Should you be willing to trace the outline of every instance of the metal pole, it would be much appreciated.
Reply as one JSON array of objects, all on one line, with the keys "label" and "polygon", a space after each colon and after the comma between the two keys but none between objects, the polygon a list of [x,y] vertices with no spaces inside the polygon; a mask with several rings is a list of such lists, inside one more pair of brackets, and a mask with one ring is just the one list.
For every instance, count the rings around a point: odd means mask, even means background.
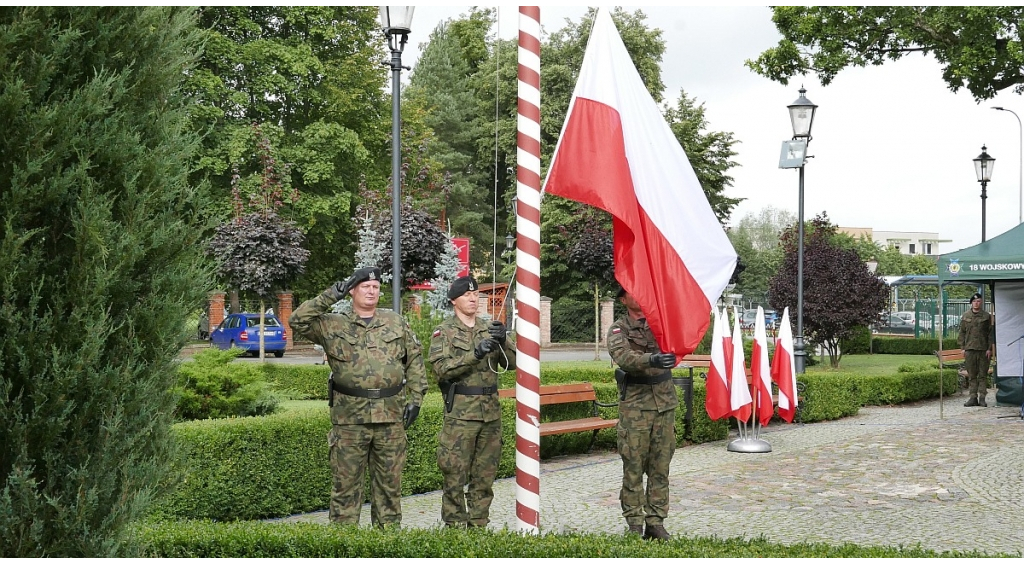
[{"label": "metal pole", "polygon": [[986,216],[987,182],[982,181],[981,204],[982,204],[981,225],[982,229],[981,234],[981,242],[985,243],[986,239]]},{"label": "metal pole", "polygon": [[401,268],[401,151],[400,133],[401,129],[400,106],[400,98],[401,50],[394,47],[399,38],[393,35],[390,37],[392,58],[390,64],[392,72],[392,185],[392,271],[393,311],[400,314],[401,310],[402,273]]},{"label": "metal pole", "polygon": [[796,373],[801,374],[805,373],[805,360],[806,354],[804,342],[803,321],[803,290],[804,236],[804,166],[800,166],[799,171],[798,221],[798,254],[797,277],[797,333],[794,344],[795,367]]},{"label": "metal pole", "polygon": [[1012,110],[1002,107],[993,107],[995,109],[1012,113],[1018,121],[1019,133],[1019,219],[1019,223],[1024,223],[1024,127],[1018,114]]}]

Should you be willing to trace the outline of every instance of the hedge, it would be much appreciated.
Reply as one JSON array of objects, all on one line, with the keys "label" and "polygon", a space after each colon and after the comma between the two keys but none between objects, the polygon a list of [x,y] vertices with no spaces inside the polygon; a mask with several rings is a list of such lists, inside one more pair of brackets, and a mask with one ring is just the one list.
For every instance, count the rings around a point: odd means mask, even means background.
[{"label": "hedge", "polygon": [[939,553],[917,547],[864,547],[848,543],[837,546],[819,543],[776,544],[761,538],[749,540],[739,538],[677,537],[665,542],[648,542],[637,536],[574,533],[527,535],[508,530],[429,528],[431,529],[358,527],[304,523],[215,523],[199,521],[144,525],[135,530],[135,539],[147,557],[164,558],[532,558],[737,558],[880,558],[991,557],[1008,555],[952,551]]},{"label": "hedge", "polygon": [[[875,354],[924,355],[930,355],[939,349],[939,338],[911,338],[889,337],[874,337],[871,341],[871,351]],[[956,338],[944,338],[942,350],[958,349],[960,348]]]}]

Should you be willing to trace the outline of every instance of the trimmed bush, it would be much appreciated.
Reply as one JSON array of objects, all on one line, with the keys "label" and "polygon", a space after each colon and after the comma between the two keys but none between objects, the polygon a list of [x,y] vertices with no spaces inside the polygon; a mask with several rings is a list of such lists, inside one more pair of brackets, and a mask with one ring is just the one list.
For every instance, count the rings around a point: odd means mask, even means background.
[{"label": "trimmed bush", "polygon": [[975,552],[937,552],[913,547],[862,547],[851,544],[836,546],[819,543],[775,544],[762,539],[675,538],[666,542],[647,542],[637,536],[568,533],[562,534],[525,535],[514,531],[393,528],[385,529],[303,523],[234,523],[226,524],[195,521],[144,526],[138,529],[136,538],[150,558],[379,558],[618,558],[763,558],[911,558],[1007,556]]},{"label": "trimmed bush", "polygon": [[864,326],[854,328],[852,335],[840,341],[840,349],[844,355],[851,354],[869,354],[871,351],[871,333],[869,328]]},{"label": "trimmed bush", "polygon": [[[872,353],[878,354],[921,355],[930,355],[939,349],[939,338],[911,338],[889,337],[873,337],[872,342]],[[944,338],[942,350],[960,349],[956,338]]]}]

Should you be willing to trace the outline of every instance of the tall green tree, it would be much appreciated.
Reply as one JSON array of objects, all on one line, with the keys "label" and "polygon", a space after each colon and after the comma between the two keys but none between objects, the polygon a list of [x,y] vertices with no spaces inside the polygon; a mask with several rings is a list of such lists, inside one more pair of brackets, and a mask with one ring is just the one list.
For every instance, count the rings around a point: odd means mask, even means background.
[{"label": "tall green tree", "polygon": [[200,11],[206,49],[198,69],[189,74],[188,86],[199,102],[192,110],[193,128],[205,134],[204,153],[193,178],[208,178],[218,197],[209,213],[222,221],[232,214],[227,205],[233,171],[238,168],[242,185],[259,183],[260,165],[250,131],[251,124],[260,123],[283,162],[291,164],[290,184],[303,195],[289,214],[305,232],[311,254],[305,274],[296,282],[295,291],[312,295],[337,280],[339,272],[351,271],[354,235],[352,219],[354,198],[362,178],[375,187],[385,185],[388,177],[390,112],[385,90],[387,69],[380,64],[386,50],[374,6],[211,6]]},{"label": "tall green tree", "polygon": [[0,124],[0,287],[0,435],[0,553],[7,557],[98,557],[130,555],[126,526],[143,515],[167,474],[174,452],[170,428],[174,408],[175,358],[191,330],[183,322],[212,286],[201,250],[203,189],[188,182],[189,166],[200,145],[187,126],[186,108],[192,103],[181,91],[181,78],[191,71],[199,44],[193,9],[157,7],[0,7]]},{"label": "tall green tree", "polygon": [[781,243],[781,236],[784,230],[796,224],[797,217],[790,212],[769,206],[757,212],[745,215],[736,226],[728,231],[729,238],[738,254],[740,263],[744,267],[738,276],[737,285],[734,291],[743,294],[744,298],[759,301],[763,300],[767,295],[771,279],[777,274],[782,265],[784,253]]},{"label": "tall green tree", "polygon": [[1020,26],[1024,13],[1024,6],[826,6],[795,7],[773,7],[773,21],[783,37],[778,44],[745,64],[757,73],[786,85],[793,76],[815,73],[823,85],[828,85],[840,71],[848,67],[878,66],[914,53],[931,54],[942,66],[942,78],[953,92],[966,87],[977,101],[989,99],[1011,87],[1015,93],[1024,93],[1024,46]]}]

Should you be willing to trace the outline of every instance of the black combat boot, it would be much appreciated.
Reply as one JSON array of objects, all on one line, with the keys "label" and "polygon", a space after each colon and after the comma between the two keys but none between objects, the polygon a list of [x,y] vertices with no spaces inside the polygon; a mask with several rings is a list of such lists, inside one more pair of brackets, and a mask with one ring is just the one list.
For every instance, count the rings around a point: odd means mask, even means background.
[{"label": "black combat boot", "polygon": [[964,403],[964,407],[970,407],[979,406],[979,404],[978,399],[973,394],[968,400],[968,401]]},{"label": "black combat boot", "polygon": [[671,540],[671,536],[664,527],[665,526],[659,524],[657,525],[647,524],[646,529],[642,538],[649,540],[653,539],[658,540],[665,540],[663,541]]},{"label": "black combat boot", "polygon": [[643,534],[643,525],[639,524],[630,524],[628,530],[627,535],[634,534],[639,536]]},{"label": "black combat boot", "polygon": [[978,397],[978,401],[977,405],[983,407],[987,407],[986,398],[986,396],[980,393],[979,393]]}]

